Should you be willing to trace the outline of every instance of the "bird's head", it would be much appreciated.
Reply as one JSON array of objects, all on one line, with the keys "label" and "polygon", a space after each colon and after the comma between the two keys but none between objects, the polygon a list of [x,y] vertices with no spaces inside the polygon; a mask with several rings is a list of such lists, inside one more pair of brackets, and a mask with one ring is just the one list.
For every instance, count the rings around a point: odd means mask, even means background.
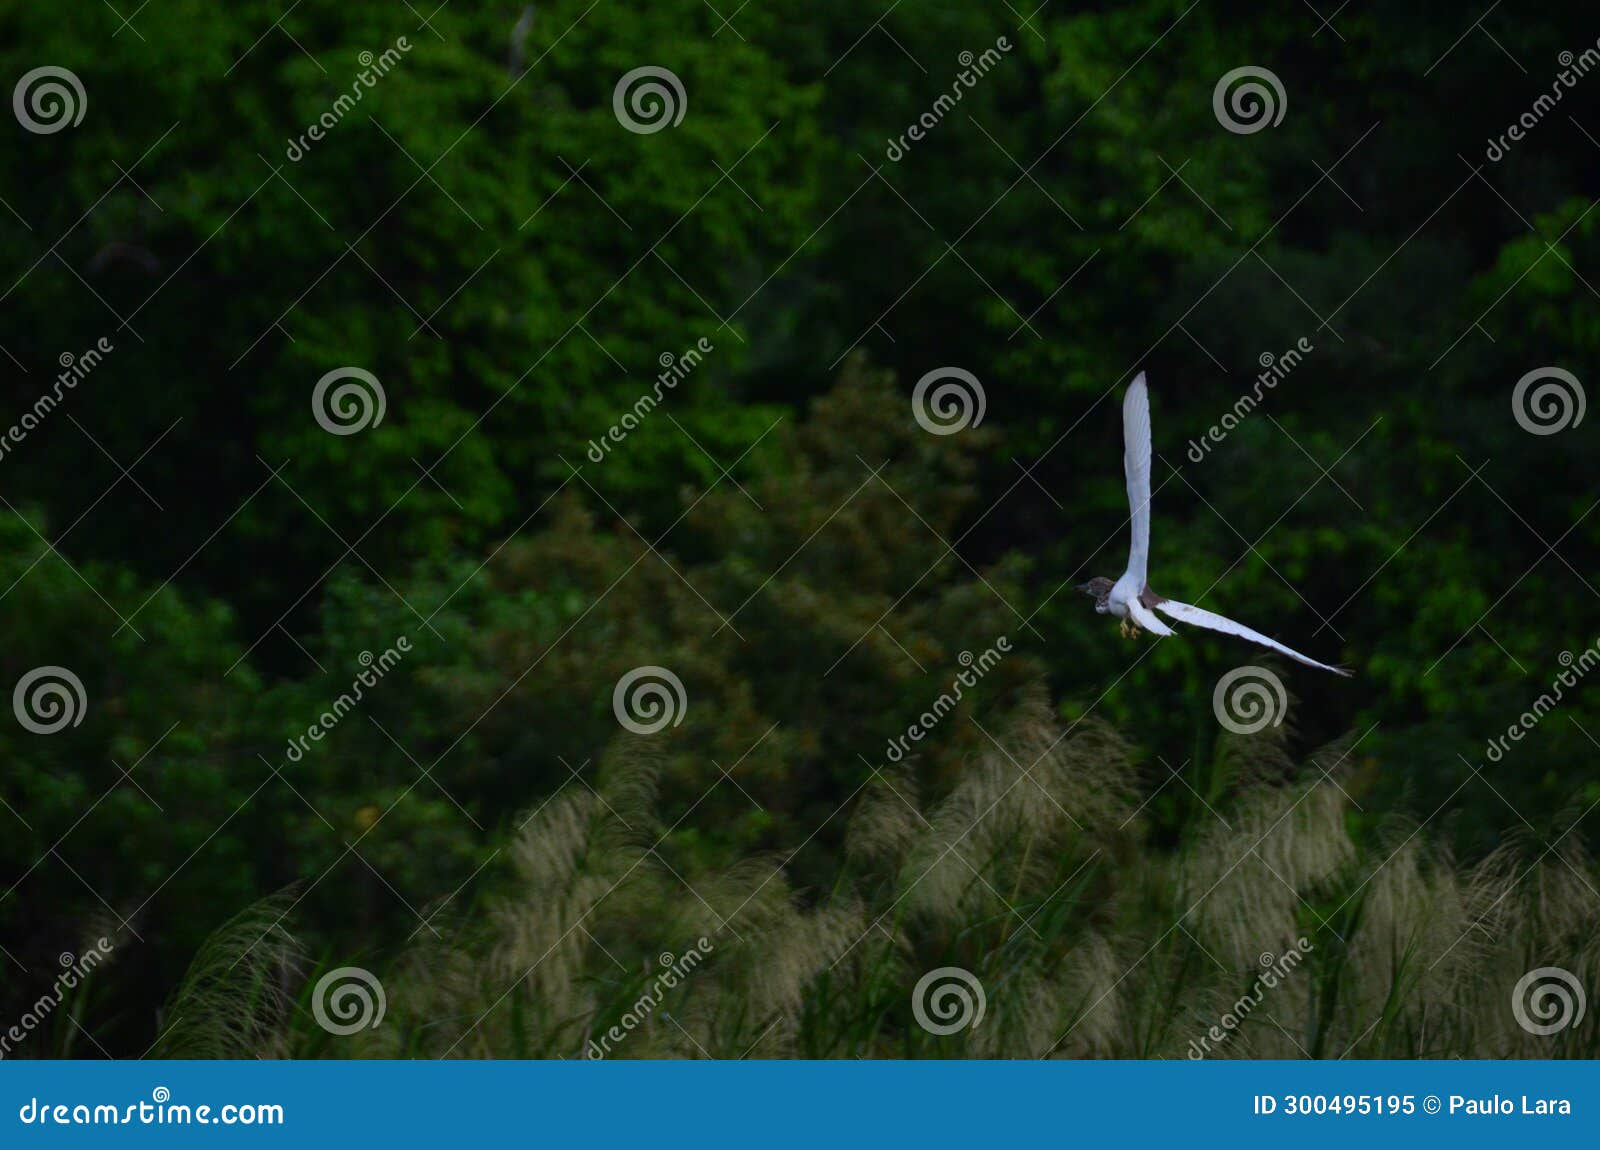
[{"label": "bird's head", "polygon": [[1095,577],[1084,583],[1076,586],[1076,590],[1095,599],[1095,608],[1098,613],[1104,614],[1108,612],[1109,608],[1108,602],[1110,593],[1114,585],[1112,581],[1103,577]]}]

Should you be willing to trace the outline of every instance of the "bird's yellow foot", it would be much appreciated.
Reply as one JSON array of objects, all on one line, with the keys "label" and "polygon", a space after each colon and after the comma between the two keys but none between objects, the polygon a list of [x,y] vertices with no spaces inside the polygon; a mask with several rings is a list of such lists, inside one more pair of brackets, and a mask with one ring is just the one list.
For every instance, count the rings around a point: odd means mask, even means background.
[{"label": "bird's yellow foot", "polygon": [[1125,617],[1120,623],[1120,632],[1125,639],[1135,639],[1140,633],[1140,628]]}]

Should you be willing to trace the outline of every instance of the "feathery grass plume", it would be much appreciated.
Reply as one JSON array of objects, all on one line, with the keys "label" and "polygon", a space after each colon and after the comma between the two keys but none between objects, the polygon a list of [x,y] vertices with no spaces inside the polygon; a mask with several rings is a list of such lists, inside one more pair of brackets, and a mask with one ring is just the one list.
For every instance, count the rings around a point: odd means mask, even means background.
[{"label": "feathery grass plume", "polygon": [[291,990],[302,956],[299,946],[284,925],[294,901],[292,889],[259,900],[223,924],[204,941],[161,1015],[162,1032],[147,1056],[166,1059],[234,1059],[287,1056]]},{"label": "feathery grass plume", "polygon": [[493,939],[483,981],[484,1008],[464,1034],[481,1043],[497,1037],[519,1049],[550,1054],[578,1045],[576,1032],[564,1033],[594,1007],[584,985],[590,939],[584,920],[643,860],[643,851],[631,866],[622,861],[620,844],[604,825],[611,817],[595,793],[568,788],[528,819],[507,851],[514,874],[515,893],[497,900],[490,910]]},{"label": "feathery grass plume", "polygon": [[1131,767],[1119,741],[1102,725],[1086,722],[1072,735],[1059,731],[1039,693],[1029,692],[995,741],[928,816],[928,824],[900,872],[907,911],[951,924],[1003,913],[1025,893],[1049,893],[1037,890],[1065,857],[1085,855],[1122,826],[1131,810]]},{"label": "feathery grass plume", "polygon": [[1290,786],[1258,786],[1242,794],[1226,814],[1219,812],[1183,855],[1181,896],[1189,909],[1184,913],[1202,942],[1224,965],[1240,971],[1253,970],[1263,952],[1279,953],[1303,933],[1300,921],[1306,895],[1352,860],[1356,852],[1343,823],[1347,800],[1337,787],[1319,778]]},{"label": "feathery grass plume", "polygon": [[1042,1046],[1030,1051],[1031,1056],[1082,1058],[1128,1056],[1127,1029],[1133,1019],[1130,994],[1137,986],[1127,975],[1136,969],[1137,954],[1119,953],[1110,937],[1091,929],[1076,939],[1054,979],[1057,1005],[1056,1016]]},{"label": "feathery grass plume", "polygon": [[919,794],[915,775],[905,764],[891,764],[879,768],[862,790],[855,811],[846,827],[845,850],[847,858],[857,865],[870,870],[883,866],[892,867],[901,862],[927,824],[919,807]]},{"label": "feathery grass plume", "polygon": [[[810,912],[800,912],[791,902],[786,905],[771,904],[771,913],[748,921],[749,946],[729,945],[719,966],[721,1002],[736,1001],[736,1015],[745,1022],[738,1032],[719,1034],[724,1048],[739,1057],[799,1057],[799,1032],[809,994],[868,927],[858,908],[848,905],[827,905]],[[738,929],[747,931],[747,920],[741,915]]]},{"label": "feathery grass plume", "polygon": [[[1395,824],[1370,842],[1353,838],[1337,743],[1295,770],[1276,744],[1249,752],[1253,782],[1225,787],[1172,850],[1154,850],[1138,817],[1130,750],[1107,726],[1085,721],[1063,732],[1037,692],[985,725],[997,737],[963,762],[951,788],[924,809],[908,765],[875,774],[847,815],[846,854],[828,891],[795,892],[785,858],[759,857],[719,870],[671,857],[656,808],[656,760],[632,750],[605,759],[594,790],[571,785],[530,815],[507,848],[501,889],[441,941],[425,933],[386,976],[391,1011],[383,1026],[339,1051],[458,1057],[1233,1057],[1582,1057],[1600,1052],[1595,1013],[1555,1036],[1531,1035],[1512,1008],[1512,991],[1530,970],[1559,965],[1590,987],[1600,982],[1600,905],[1593,862],[1570,848],[1557,855],[1542,842],[1508,843],[1470,869],[1459,866],[1417,826]],[[982,987],[983,1022],[936,1034],[911,1004],[918,980],[941,967],[957,967]]]}]

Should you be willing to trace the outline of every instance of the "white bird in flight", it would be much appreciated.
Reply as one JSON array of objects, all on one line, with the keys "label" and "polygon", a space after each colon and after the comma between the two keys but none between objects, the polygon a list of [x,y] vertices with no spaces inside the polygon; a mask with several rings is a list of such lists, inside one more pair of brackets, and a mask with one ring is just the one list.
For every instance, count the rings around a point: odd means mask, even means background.
[{"label": "white bird in flight", "polygon": [[1141,629],[1164,637],[1175,633],[1155,612],[1160,612],[1176,620],[1245,639],[1285,655],[1302,664],[1348,677],[1352,671],[1318,662],[1242,624],[1196,606],[1163,597],[1151,590],[1147,582],[1150,524],[1151,478],[1151,418],[1145,374],[1141,372],[1127,391],[1123,405],[1126,482],[1131,511],[1131,543],[1127,569],[1116,582],[1099,576],[1075,588],[1096,599],[1096,613],[1113,615],[1122,620],[1121,629],[1124,637],[1135,637]]}]

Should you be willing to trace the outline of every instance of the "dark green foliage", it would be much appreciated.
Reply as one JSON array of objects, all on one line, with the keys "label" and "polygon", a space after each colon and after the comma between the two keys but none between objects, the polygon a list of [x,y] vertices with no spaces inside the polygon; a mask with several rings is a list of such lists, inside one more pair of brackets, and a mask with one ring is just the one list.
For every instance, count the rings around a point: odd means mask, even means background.
[{"label": "dark green foliage", "polygon": [[[0,197],[0,432],[47,411],[0,455],[0,692],[42,665],[70,668],[87,697],[81,723],[49,736],[0,722],[0,1027],[35,998],[60,954],[104,933],[118,949],[70,1015],[112,1053],[342,1052],[306,1016],[294,951],[406,972],[393,1053],[438,1053],[427,1013],[497,995],[514,973],[494,930],[527,914],[499,878],[537,819],[587,801],[571,818],[632,823],[591,860],[609,883],[653,846],[606,938],[627,970],[600,986],[537,985],[477,1053],[553,1054],[636,998],[664,938],[762,883],[763,927],[809,932],[791,984],[767,984],[733,946],[718,954],[718,1003],[682,1004],[700,1039],[735,1054],[781,1011],[792,1054],[959,1054],[904,1025],[904,975],[951,962],[1018,989],[998,1051],[1036,1050],[1023,1002],[1074,1011],[1118,946],[1155,947],[1086,1051],[1168,1055],[1222,988],[1190,938],[1158,938],[1216,825],[1287,784],[1291,758],[1226,736],[1211,713],[1218,676],[1260,654],[1203,632],[1127,648],[1072,585],[1122,570],[1126,514],[1116,397],[1138,369],[1151,373],[1156,461],[1152,583],[1359,672],[1351,683],[1276,664],[1296,699],[1285,738],[1353,796],[1316,839],[1339,858],[1294,880],[1306,929],[1352,937],[1401,913],[1355,892],[1418,823],[1431,895],[1499,889],[1506,841],[1533,858],[1594,846],[1600,711],[1586,681],[1501,756],[1487,751],[1600,636],[1596,415],[1557,435],[1532,435],[1512,417],[1512,387],[1534,368],[1562,366],[1599,402],[1600,78],[1585,74],[1520,142],[1489,149],[1596,37],[1586,5],[1475,16],[1447,3],[1338,11],[1168,0],[1018,12],[986,0],[898,6],[763,0],[723,19],[704,1],[447,5],[427,17],[403,4],[163,1],[123,24],[106,5],[10,5],[0,15],[3,90],[41,64],[72,69],[89,97],[78,126],[35,135],[6,110]],[[854,914],[887,912],[917,885],[889,861],[891,780],[921,812],[953,812],[1002,730],[1090,729],[1136,825],[1100,839],[1003,837],[970,863],[1001,891],[1031,891],[1045,943],[949,886],[945,919],[905,918],[839,970],[809,966]],[[1296,1038],[1329,1056],[1380,991],[1327,940]],[[1399,942],[1375,1054],[1508,1050],[1500,1030],[1437,1046],[1406,1006],[1437,993]],[[611,689],[640,665],[670,667],[689,700],[682,724],[650,740],[618,728]],[[947,364],[975,372],[988,400],[982,428],[934,437],[911,417],[915,382]],[[1224,130],[1211,105],[1218,78],[1243,64],[1271,68],[1288,95],[1282,123],[1248,135]],[[688,95],[680,125],[643,135],[618,124],[612,88],[636,66],[670,67]],[[354,366],[382,381],[385,418],[359,435],[330,435],[312,415],[317,380]],[[1000,635],[1013,649],[902,763],[887,750]],[[1218,443],[1190,452],[1254,388],[1261,361],[1311,348]],[[264,938],[248,994],[211,977],[254,926]],[[49,410],[54,373],[104,340],[110,351]],[[658,404],[646,404],[664,357],[710,348]],[[64,1013],[31,1039],[40,1053],[85,1053]],[[1550,892],[1526,902],[1517,945],[1570,938],[1538,917]],[[967,57],[999,53],[957,104],[941,108]],[[215,1021],[161,1037],[177,993]],[[345,109],[339,100],[386,49],[386,73]],[[596,459],[590,449],[628,416],[639,424]],[[537,924],[576,922],[579,894]]]}]

